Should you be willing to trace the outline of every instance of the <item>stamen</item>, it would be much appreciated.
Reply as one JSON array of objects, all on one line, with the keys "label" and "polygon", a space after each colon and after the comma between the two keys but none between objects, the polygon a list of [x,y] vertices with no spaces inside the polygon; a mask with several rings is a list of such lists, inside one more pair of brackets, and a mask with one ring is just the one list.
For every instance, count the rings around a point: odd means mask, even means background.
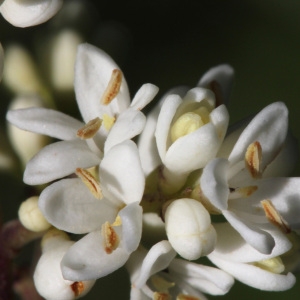
[{"label": "stamen", "polygon": [[176,283],[165,280],[163,277],[157,275],[153,275],[151,278],[151,282],[155,289],[156,290],[162,292],[167,293],[169,288],[171,288],[175,286],[175,284]]},{"label": "stamen", "polygon": [[265,212],[266,216],[271,223],[278,227],[282,230],[282,232],[287,234],[291,232],[291,228],[289,227],[287,223],[276,209],[270,200],[262,200],[261,203]]},{"label": "stamen", "polygon": [[77,168],[75,173],[83,182],[88,188],[95,198],[100,199],[104,198],[103,197],[99,182],[98,182],[90,172],[86,170],[81,168]]},{"label": "stamen", "polygon": [[101,104],[106,105],[107,105],[116,97],[119,92],[121,86],[122,80],[122,73],[120,70],[116,69],[115,68],[112,72],[111,78],[101,99]]},{"label": "stamen", "polygon": [[253,178],[260,178],[262,173],[261,169],[262,153],[262,149],[260,143],[257,141],[248,146],[245,156],[245,163],[248,170]]},{"label": "stamen", "polygon": [[176,298],[176,300],[201,300],[200,298],[189,295],[181,294],[179,294]]},{"label": "stamen", "polygon": [[114,124],[116,119],[115,117],[112,117],[107,114],[105,114],[102,116],[103,120],[103,124],[106,130],[109,131]]},{"label": "stamen", "polygon": [[104,247],[107,254],[111,254],[118,246],[120,241],[118,236],[116,232],[113,228],[111,224],[108,223],[110,222],[106,222],[106,223],[102,225],[102,232],[101,232],[104,239]]},{"label": "stamen", "polygon": [[87,139],[91,138],[96,134],[100,127],[102,123],[101,119],[98,117],[90,121],[84,126],[77,131],[77,136],[82,139]]},{"label": "stamen", "polygon": [[259,188],[256,186],[246,186],[248,187],[244,187],[233,189],[230,192],[230,199],[232,199],[245,198],[250,196]]},{"label": "stamen", "polygon": [[84,286],[83,282],[79,281],[81,282],[77,282],[77,281],[75,282],[71,285],[70,286],[72,290],[74,293],[75,297],[77,297],[82,294],[82,293],[84,290]]},{"label": "stamen", "polygon": [[281,274],[285,269],[285,267],[280,257],[275,257],[273,258],[264,260],[253,263],[253,265],[254,265],[264,270],[277,274]]},{"label": "stamen", "polygon": [[163,293],[155,292],[153,296],[153,300],[171,300],[171,296],[169,294],[165,293]]}]

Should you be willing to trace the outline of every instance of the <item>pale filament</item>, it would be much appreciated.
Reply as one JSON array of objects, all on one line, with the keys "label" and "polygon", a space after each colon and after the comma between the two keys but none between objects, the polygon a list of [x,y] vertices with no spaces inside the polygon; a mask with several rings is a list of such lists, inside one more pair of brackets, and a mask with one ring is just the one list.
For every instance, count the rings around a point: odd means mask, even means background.
[{"label": "pale filament", "polygon": [[101,100],[101,104],[106,105],[107,105],[116,97],[119,92],[121,86],[122,80],[122,72],[118,69],[114,69],[112,72],[112,74],[109,82],[102,96]]},{"label": "pale filament", "polygon": [[77,131],[77,136],[82,139],[88,139],[93,137],[98,131],[102,123],[102,120],[98,117],[90,121],[84,126]]}]

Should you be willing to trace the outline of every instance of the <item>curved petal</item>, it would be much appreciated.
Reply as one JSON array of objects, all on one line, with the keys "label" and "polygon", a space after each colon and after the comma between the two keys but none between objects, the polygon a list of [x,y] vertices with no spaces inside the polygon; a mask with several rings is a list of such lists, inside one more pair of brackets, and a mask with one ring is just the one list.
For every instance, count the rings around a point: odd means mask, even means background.
[{"label": "curved petal", "polygon": [[158,152],[160,156],[162,161],[164,162],[166,153],[167,152],[167,148],[170,143],[170,141],[168,141],[168,137],[171,123],[175,114],[177,109],[182,102],[182,100],[180,96],[173,94],[175,95],[170,95],[166,97],[161,108],[160,113],[158,117],[156,129],[155,134]]},{"label": "curved petal", "polygon": [[53,110],[44,108],[33,107],[27,109],[9,110],[6,116],[7,120],[13,124],[21,129],[33,132],[50,136],[58,139],[65,140],[71,140],[77,138],[76,134],[78,129],[84,126],[84,124],[76,119],[58,111]]},{"label": "curved petal", "polygon": [[158,87],[152,84],[148,83],[149,84],[144,84],[138,91],[135,95],[131,102],[130,107],[137,110],[142,110],[145,106],[151,102],[156,95],[158,93],[159,89]]},{"label": "curved petal", "polygon": [[228,206],[229,189],[227,181],[227,172],[229,165],[228,160],[220,158],[218,158],[211,161],[204,167],[203,172],[200,179],[200,184],[203,194],[207,197],[211,204],[220,210],[227,210]]},{"label": "curved petal", "polygon": [[119,247],[110,254],[105,253],[104,243],[101,231],[93,231],[85,236],[70,247],[66,254],[64,256],[61,262],[61,266],[63,277],[68,280],[77,281],[96,279],[107,275],[113,272],[123,266],[129,257],[130,254],[124,249]]},{"label": "curved petal", "polygon": [[212,123],[208,123],[195,131],[176,140],[169,148],[166,154],[164,161],[165,166],[172,172],[179,173],[186,173],[202,168],[207,164],[210,159],[214,158],[217,152],[222,141],[220,139],[215,127]]},{"label": "curved petal", "polygon": [[141,288],[153,274],[155,274],[163,270],[168,267],[170,263],[175,257],[176,253],[169,242],[165,240],[163,240],[151,247],[151,248],[144,259],[140,269],[139,277],[137,279],[134,283],[135,287]]},{"label": "curved petal", "polygon": [[25,170],[23,179],[26,184],[33,185],[43,184],[71,174],[75,172],[76,168],[88,168],[100,164],[100,158],[90,150],[85,141],[77,140],[70,141],[63,141],[51,144],[45,147],[32,158],[28,163]]},{"label": "curved petal", "polygon": [[97,117],[102,118],[103,114],[107,114],[111,116],[117,115],[128,107],[130,103],[130,98],[127,84],[125,78],[123,78],[119,93],[107,106],[100,103],[101,98],[106,88],[111,77],[112,71],[115,69],[120,69],[110,56],[100,49],[89,44],[81,44],[78,48],[75,67],[75,80],[74,84],[77,101],[80,111],[85,122],[87,122]]},{"label": "curved petal", "polygon": [[141,112],[135,109],[129,108],[120,114],[116,122],[110,131],[105,142],[104,151],[106,153],[114,146],[124,141],[131,139],[140,133],[143,129],[145,125],[146,119],[145,115]]},{"label": "curved petal", "polygon": [[222,142],[224,138],[226,133],[229,121],[229,115],[227,109],[225,105],[221,105],[216,108],[210,113],[210,121],[215,127],[219,137]]},{"label": "curved petal", "polygon": [[218,237],[216,247],[212,253],[213,255],[226,260],[237,262],[242,262],[246,263],[259,261],[276,257],[285,253],[291,249],[292,245],[288,240],[286,236],[278,230],[272,230],[271,234],[274,238],[275,242],[275,246],[270,254],[266,255],[258,251],[248,244],[234,228],[228,223],[215,223],[214,226],[217,232]]},{"label": "curved petal", "polygon": [[269,254],[273,251],[275,244],[274,238],[267,232],[262,230],[257,226],[244,218],[242,219],[239,218],[238,215],[231,211],[225,210],[221,212],[228,221],[240,234],[245,240],[247,242],[258,251],[264,254]]},{"label": "curved petal", "polygon": [[37,25],[45,22],[55,15],[62,5],[64,1],[60,0],[33,0],[29,1],[23,0],[5,0],[1,6],[0,11],[3,16],[8,22],[17,27],[25,27]]},{"label": "curved petal", "polygon": [[144,175],[142,170],[137,148],[135,143],[130,140],[128,140],[111,148],[105,155],[100,165],[100,171],[99,169],[101,186],[104,196],[118,204],[126,203],[127,204],[134,202],[140,202],[144,191],[145,181]]},{"label": "curved petal", "polygon": [[228,261],[220,259],[210,254],[209,259],[217,266],[230,274],[240,281],[247,285],[251,286],[255,288],[267,291],[283,291],[291,288],[295,284],[296,280],[293,274],[289,273],[286,275],[269,272],[253,265],[247,264]]},{"label": "curved petal", "polygon": [[275,102],[265,108],[254,117],[240,136],[233,149],[228,159],[232,165],[240,161],[244,160],[245,153],[249,145],[257,140],[261,144],[262,150],[262,170],[274,159],[282,147],[286,137],[288,126],[288,111],[284,103],[280,102]]},{"label": "curved petal", "polygon": [[107,221],[113,223],[117,214],[117,209],[112,206],[110,202],[104,199],[96,199],[84,184],[81,179],[77,178],[71,179],[64,179],[56,182],[44,189],[39,198],[39,207],[46,219],[54,226],[62,230],[73,233],[79,234],[86,233],[101,228],[101,225]]},{"label": "curved petal", "polygon": [[[216,95],[217,101],[219,97],[220,96],[220,100],[222,101],[218,101],[220,103],[218,104],[222,104],[222,103],[227,105],[229,101],[230,91],[231,93],[234,77],[234,70],[230,65],[226,64],[222,64],[217,66],[210,69],[203,75],[198,83],[198,86],[211,89],[216,93]],[[215,83],[219,84],[218,85],[218,86],[214,88]],[[217,91],[215,89],[221,89]],[[218,92],[221,94],[219,95],[218,96]]]}]

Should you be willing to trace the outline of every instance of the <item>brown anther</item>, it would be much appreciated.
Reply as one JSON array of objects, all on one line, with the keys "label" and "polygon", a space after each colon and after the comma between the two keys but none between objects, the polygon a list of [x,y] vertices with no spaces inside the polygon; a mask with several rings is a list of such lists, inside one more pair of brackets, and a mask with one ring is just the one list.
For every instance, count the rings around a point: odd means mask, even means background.
[{"label": "brown anther", "polygon": [[168,294],[167,293],[163,293],[155,292],[153,296],[153,300],[170,300],[171,298],[172,297]]},{"label": "brown anther", "polygon": [[81,295],[84,290],[84,286],[83,282],[79,281],[78,283],[77,281],[70,285],[71,288],[74,293],[75,297],[77,297]]},{"label": "brown anther", "polygon": [[189,295],[181,294],[179,294],[176,298],[176,300],[201,300],[200,298]]},{"label": "brown anther", "polygon": [[102,225],[102,233],[101,231],[103,238],[105,251],[107,254],[111,254],[118,246],[120,241],[118,236],[116,232],[112,226],[109,222],[107,222]]},{"label": "brown anther", "polygon": [[118,69],[114,69],[112,72],[112,74],[109,82],[105,90],[101,99],[101,104],[106,105],[107,105],[116,97],[119,92],[121,86],[122,80],[122,72]]},{"label": "brown anther", "polygon": [[252,195],[258,188],[257,186],[247,186],[245,187],[237,188],[230,191],[230,199],[246,198]]},{"label": "brown anther", "polygon": [[289,227],[287,223],[276,209],[270,200],[262,200],[261,203],[264,210],[265,214],[269,221],[280,229],[281,229],[282,232],[287,234],[291,232],[291,228]]},{"label": "brown anther", "polygon": [[99,182],[98,182],[90,172],[86,170],[81,168],[77,168],[75,173],[83,182],[88,188],[95,198],[100,199],[104,198],[103,197]]},{"label": "brown anther", "polygon": [[98,117],[90,121],[84,126],[77,131],[77,136],[82,139],[87,139],[91,138],[96,134],[100,127],[102,123],[102,120]]},{"label": "brown anther", "polygon": [[262,173],[261,169],[262,153],[262,149],[260,143],[257,141],[248,146],[245,156],[245,163],[248,170],[253,178],[260,178]]}]

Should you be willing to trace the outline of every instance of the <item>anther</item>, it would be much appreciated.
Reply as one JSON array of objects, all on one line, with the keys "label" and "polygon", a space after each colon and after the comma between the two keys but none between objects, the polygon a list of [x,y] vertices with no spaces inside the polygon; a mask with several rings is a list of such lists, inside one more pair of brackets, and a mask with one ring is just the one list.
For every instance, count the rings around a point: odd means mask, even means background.
[{"label": "anther", "polygon": [[87,139],[91,138],[96,134],[100,127],[102,123],[101,119],[98,117],[90,121],[84,126],[77,131],[77,136],[82,139]]},{"label": "anther", "polygon": [[283,233],[287,233],[286,234],[291,232],[291,228],[289,227],[287,223],[276,209],[270,200],[262,200],[261,203],[264,210],[266,216],[270,222],[281,229]]},{"label": "anther", "polygon": [[83,182],[88,188],[95,198],[100,199],[104,198],[103,197],[99,182],[98,182],[90,172],[86,170],[81,168],[77,168],[75,173]]},{"label": "anther", "polygon": [[112,72],[112,74],[109,82],[105,90],[101,99],[101,104],[106,105],[107,105],[116,97],[119,92],[121,86],[122,80],[122,72],[118,69],[114,69]]},{"label": "anther", "polygon": [[116,232],[112,226],[109,222],[107,222],[102,225],[102,234],[104,242],[104,247],[105,251],[107,254],[111,254],[118,246],[120,241],[118,236]]},{"label": "anther", "polygon": [[176,298],[176,300],[201,300],[200,298],[189,295],[181,294],[179,294]]},{"label": "anther", "polygon": [[262,173],[261,169],[262,155],[262,149],[260,143],[257,141],[248,146],[245,156],[245,160],[246,166],[248,170],[253,178],[260,178]]},{"label": "anther", "polygon": [[78,281],[75,282],[69,286],[71,287],[71,288],[74,293],[75,297],[77,297],[81,295],[85,288],[84,289],[84,285],[83,282],[79,281],[81,282],[76,282]]},{"label": "anther", "polygon": [[155,292],[153,296],[153,300],[171,300],[171,296],[169,294],[165,293],[163,293]]}]

